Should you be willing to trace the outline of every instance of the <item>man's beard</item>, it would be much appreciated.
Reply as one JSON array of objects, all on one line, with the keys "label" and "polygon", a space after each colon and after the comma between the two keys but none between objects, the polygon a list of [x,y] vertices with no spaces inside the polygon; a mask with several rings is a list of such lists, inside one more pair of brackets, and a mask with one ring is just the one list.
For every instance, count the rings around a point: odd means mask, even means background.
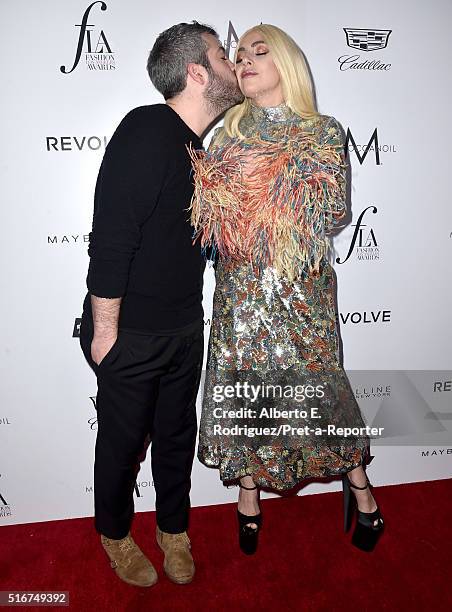
[{"label": "man's beard", "polygon": [[233,106],[244,101],[244,96],[239,87],[237,82],[227,80],[217,74],[213,70],[209,70],[209,77],[210,82],[204,93],[204,97],[207,107],[208,113],[213,116],[217,117]]}]

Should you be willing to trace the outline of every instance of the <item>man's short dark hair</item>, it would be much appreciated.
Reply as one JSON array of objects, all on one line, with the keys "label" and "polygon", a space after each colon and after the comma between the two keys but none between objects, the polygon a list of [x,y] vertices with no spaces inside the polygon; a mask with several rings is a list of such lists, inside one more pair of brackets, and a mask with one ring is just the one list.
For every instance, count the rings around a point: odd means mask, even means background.
[{"label": "man's short dark hair", "polygon": [[202,65],[211,73],[211,67],[207,54],[208,46],[201,34],[210,34],[218,38],[217,32],[209,26],[194,21],[190,23],[181,23],[173,26],[161,33],[156,40],[148,58],[147,70],[153,84],[166,100],[175,96],[185,89],[187,80],[187,64],[194,63]]}]

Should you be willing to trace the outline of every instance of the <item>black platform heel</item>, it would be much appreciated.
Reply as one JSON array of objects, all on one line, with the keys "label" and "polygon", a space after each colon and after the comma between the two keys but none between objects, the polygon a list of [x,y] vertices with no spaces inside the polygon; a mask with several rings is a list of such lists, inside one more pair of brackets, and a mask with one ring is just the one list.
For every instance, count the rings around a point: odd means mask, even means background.
[{"label": "black platform heel", "polygon": [[384,520],[378,507],[373,513],[367,513],[359,511],[355,496],[351,493],[351,488],[362,490],[372,486],[366,475],[367,482],[365,486],[360,487],[351,483],[346,473],[342,474],[343,489],[344,511],[344,531],[347,532],[351,526],[353,511],[354,510],[352,500],[353,498],[357,513],[357,519],[355,529],[352,538],[352,544],[361,550],[369,552],[373,551],[379,538],[382,534],[384,527]]},{"label": "black platform heel", "polygon": [[[237,513],[239,525],[239,541],[240,549],[246,554],[250,555],[255,553],[257,549],[258,537],[262,522],[262,513],[250,516],[242,514],[237,508]],[[246,487],[239,482],[239,487],[248,490],[253,490],[257,489],[257,486],[251,487]],[[255,523],[258,527],[251,527],[248,523]]]}]

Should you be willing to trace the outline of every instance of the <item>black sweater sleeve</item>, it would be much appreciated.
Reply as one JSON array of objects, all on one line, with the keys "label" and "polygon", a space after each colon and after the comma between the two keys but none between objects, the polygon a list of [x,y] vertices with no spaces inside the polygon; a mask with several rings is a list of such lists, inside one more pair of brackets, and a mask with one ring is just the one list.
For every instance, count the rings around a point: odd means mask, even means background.
[{"label": "black sweater sleeve", "polygon": [[166,160],[164,153],[158,146],[158,128],[145,106],[132,111],[122,120],[107,146],[97,179],[94,202],[93,222],[88,252],[90,259],[87,281],[88,291],[95,296],[110,298],[124,296],[127,288],[130,265],[141,242],[141,227],[153,212],[165,177]]}]

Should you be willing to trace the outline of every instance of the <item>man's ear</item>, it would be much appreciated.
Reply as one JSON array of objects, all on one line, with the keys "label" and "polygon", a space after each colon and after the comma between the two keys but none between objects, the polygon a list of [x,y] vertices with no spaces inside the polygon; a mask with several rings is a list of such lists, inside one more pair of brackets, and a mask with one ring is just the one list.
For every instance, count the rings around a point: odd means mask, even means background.
[{"label": "man's ear", "polygon": [[195,82],[201,85],[206,85],[208,81],[208,74],[206,69],[202,65],[194,63],[189,63],[187,66],[187,72],[188,76],[192,78]]}]

